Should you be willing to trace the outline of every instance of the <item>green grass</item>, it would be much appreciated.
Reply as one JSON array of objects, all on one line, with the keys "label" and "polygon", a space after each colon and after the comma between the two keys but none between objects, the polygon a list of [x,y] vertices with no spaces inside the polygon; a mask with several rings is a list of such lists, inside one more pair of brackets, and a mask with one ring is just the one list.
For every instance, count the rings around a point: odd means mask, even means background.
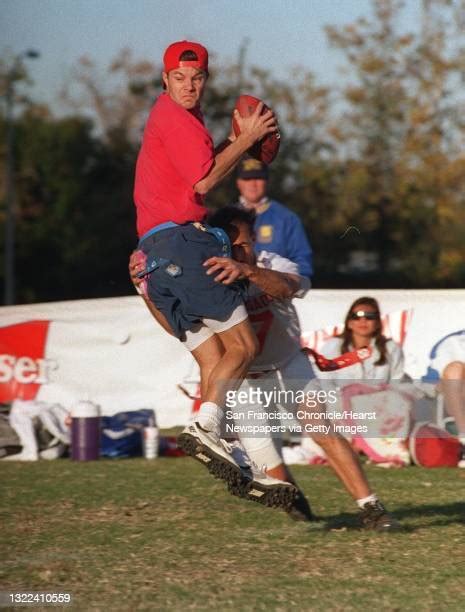
[{"label": "green grass", "polygon": [[325,523],[313,525],[292,522],[285,513],[229,496],[221,482],[213,480],[203,466],[188,458],[148,460],[138,459],[76,463],[66,460],[28,464],[4,463],[0,466],[0,589],[25,589],[72,592],[75,610],[341,610],[465,610],[465,538],[465,471],[450,469],[427,470],[415,467],[395,470],[367,467],[370,479],[378,493],[408,530],[399,534],[379,534],[358,531],[355,507],[327,467],[297,467],[293,471],[317,514],[325,516]]}]

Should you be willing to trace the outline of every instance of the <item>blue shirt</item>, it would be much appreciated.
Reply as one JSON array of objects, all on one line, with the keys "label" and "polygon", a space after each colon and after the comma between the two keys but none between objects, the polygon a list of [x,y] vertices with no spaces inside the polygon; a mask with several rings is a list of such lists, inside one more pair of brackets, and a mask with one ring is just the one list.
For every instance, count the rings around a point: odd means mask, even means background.
[{"label": "blue shirt", "polygon": [[256,236],[255,249],[257,254],[264,250],[278,254],[296,263],[302,276],[311,277],[313,273],[313,255],[311,246],[299,216],[275,200],[267,200],[257,212],[254,228]]}]

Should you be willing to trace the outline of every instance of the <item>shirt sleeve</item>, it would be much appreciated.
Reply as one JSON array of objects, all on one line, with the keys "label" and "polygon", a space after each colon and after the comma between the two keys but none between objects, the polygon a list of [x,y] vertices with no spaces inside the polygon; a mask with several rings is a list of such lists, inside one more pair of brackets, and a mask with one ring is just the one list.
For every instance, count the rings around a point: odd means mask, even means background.
[{"label": "shirt sleeve", "polygon": [[[338,388],[338,379],[342,378],[344,380],[350,379],[350,375],[348,376],[346,371],[342,370],[326,371],[320,370],[316,364],[314,370],[317,377],[321,382],[322,388],[327,391]],[[325,342],[318,351],[320,354],[329,359],[333,359],[341,355],[341,339],[333,337]]]},{"label": "shirt sleeve", "polygon": [[296,215],[292,215],[289,219],[287,230],[287,242],[289,250],[289,259],[296,262],[299,268],[299,273],[304,276],[309,277],[313,276],[313,254],[311,246],[302,223]]},{"label": "shirt sleeve", "polygon": [[276,253],[272,253],[265,251],[261,251],[257,259],[257,266],[267,268],[275,271],[299,276],[300,282],[300,286],[294,297],[303,298],[311,287],[311,283],[309,278],[304,276],[300,273],[299,266],[297,262],[291,260],[281,256]]},{"label": "shirt sleeve", "polygon": [[440,344],[436,345],[436,349],[430,367],[437,371],[438,377],[442,377],[445,367],[453,361],[465,361],[465,330],[461,330],[442,340]]},{"label": "shirt sleeve", "polygon": [[262,251],[258,257],[258,266],[268,268],[279,272],[292,274],[299,275],[299,268],[297,263],[287,258],[281,256],[276,253],[271,253],[266,251]]}]

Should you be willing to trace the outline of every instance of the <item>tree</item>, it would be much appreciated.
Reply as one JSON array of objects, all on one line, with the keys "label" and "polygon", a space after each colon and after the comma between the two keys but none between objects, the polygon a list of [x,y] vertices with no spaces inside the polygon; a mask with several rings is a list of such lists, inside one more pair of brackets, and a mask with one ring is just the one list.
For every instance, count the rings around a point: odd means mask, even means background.
[{"label": "tree", "polygon": [[97,64],[88,56],[81,57],[73,68],[70,79],[64,86],[61,93],[61,100],[69,112],[87,115],[92,119],[97,132],[105,142],[122,141],[135,144],[140,141],[144,118],[150,106],[150,101],[154,99],[161,86],[161,72],[151,61],[134,59],[131,49],[123,48],[102,73]]},{"label": "tree", "polygon": [[[465,21],[464,3],[450,0],[422,0],[422,19],[418,32],[400,32],[399,21],[403,5],[397,0],[373,0],[373,15],[341,28],[327,28],[331,42],[344,56],[348,71],[342,89],[322,87],[310,70],[297,66],[288,71],[290,78],[281,80],[268,70],[245,63],[246,43],[242,45],[238,60],[216,73],[213,66],[205,98],[206,120],[217,143],[230,131],[232,109],[238,93],[248,93],[264,99],[278,114],[282,134],[281,151],[271,168],[269,192],[299,214],[308,230],[316,256],[315,286],[405,287],[464,286],[463,245],[465,237],[465,172],[463,104],[462,88],[465,60],[460,39]],[[132,292],[127,275],[127,257],[136,244],[134,209],[132,195],[135,162],[145,120],[161,86],[161,66],[134,57],[130,50],[122,50],[103,71],[91,58],[80,58],[64,96],[69,114],[65,118],[55,119],[48,109],[26,101],[16,119],[17,135],[15,151],[18,210],[17,251],[20,302],[119,295]],[[237,195],[233,176],[208,195],[207,204],[213,208],[235,201]],[[0,133],[6,124],[0,119]]]},{"label": "tree", "polygon": [[72,117],[56,120],[36,113],[32,108],[17,121],[17,197],[18,201],[17,254],[18,302],[28,302],[128,294],[131,288],[127,275],[127,258],[135,244],[134,215],[131,197],[134,158],[104,144],[93,135],[92,123],[82,117]]},{"label": "tree", "polygon": [[[347,110],[341,118],[338,133],[345,157],[347,183],[342,186],[341,198],[349,194],[353,212],[353,224],[361,229],[360,247],[378,254],[378,273],[385,279],[392,277],[424,286],[443,282],[444,276],[441,270],[441,254],[447,241],[445,235],[438,235],[437,229],[458,205],[446,183],[453,176],[457,182],[457,172],[451,170],[464,159],[457,143],[463,140],[463,122],[458,121],[459,100],[453,89],[463,71],[463,54],[461,50],[457,20],[464,17],[464,7],[445,0],[423,0],[423,28],[416,34],[399,32],[397,22],[403,3],[396,0],[373,0],[374,20],[362,19],[341,29],[328,28],[328,34],[333,44],[344,53],[354,79],[346,85],[343,92]],[[459,267],[453,274],[457,283],[461,274]]]}]

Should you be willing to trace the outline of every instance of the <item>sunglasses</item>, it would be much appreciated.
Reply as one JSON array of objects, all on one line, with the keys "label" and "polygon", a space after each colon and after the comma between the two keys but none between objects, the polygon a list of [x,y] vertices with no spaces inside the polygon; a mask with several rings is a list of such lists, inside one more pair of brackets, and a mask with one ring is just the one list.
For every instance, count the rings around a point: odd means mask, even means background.
[{"label": "sunglasses", "polygon": [[358,320],[364,318],[368,320],[378,320],[379,318],[379,314],[378,312],[368,311],[358,310],[350,313],[349,318],[351,320]]}]

